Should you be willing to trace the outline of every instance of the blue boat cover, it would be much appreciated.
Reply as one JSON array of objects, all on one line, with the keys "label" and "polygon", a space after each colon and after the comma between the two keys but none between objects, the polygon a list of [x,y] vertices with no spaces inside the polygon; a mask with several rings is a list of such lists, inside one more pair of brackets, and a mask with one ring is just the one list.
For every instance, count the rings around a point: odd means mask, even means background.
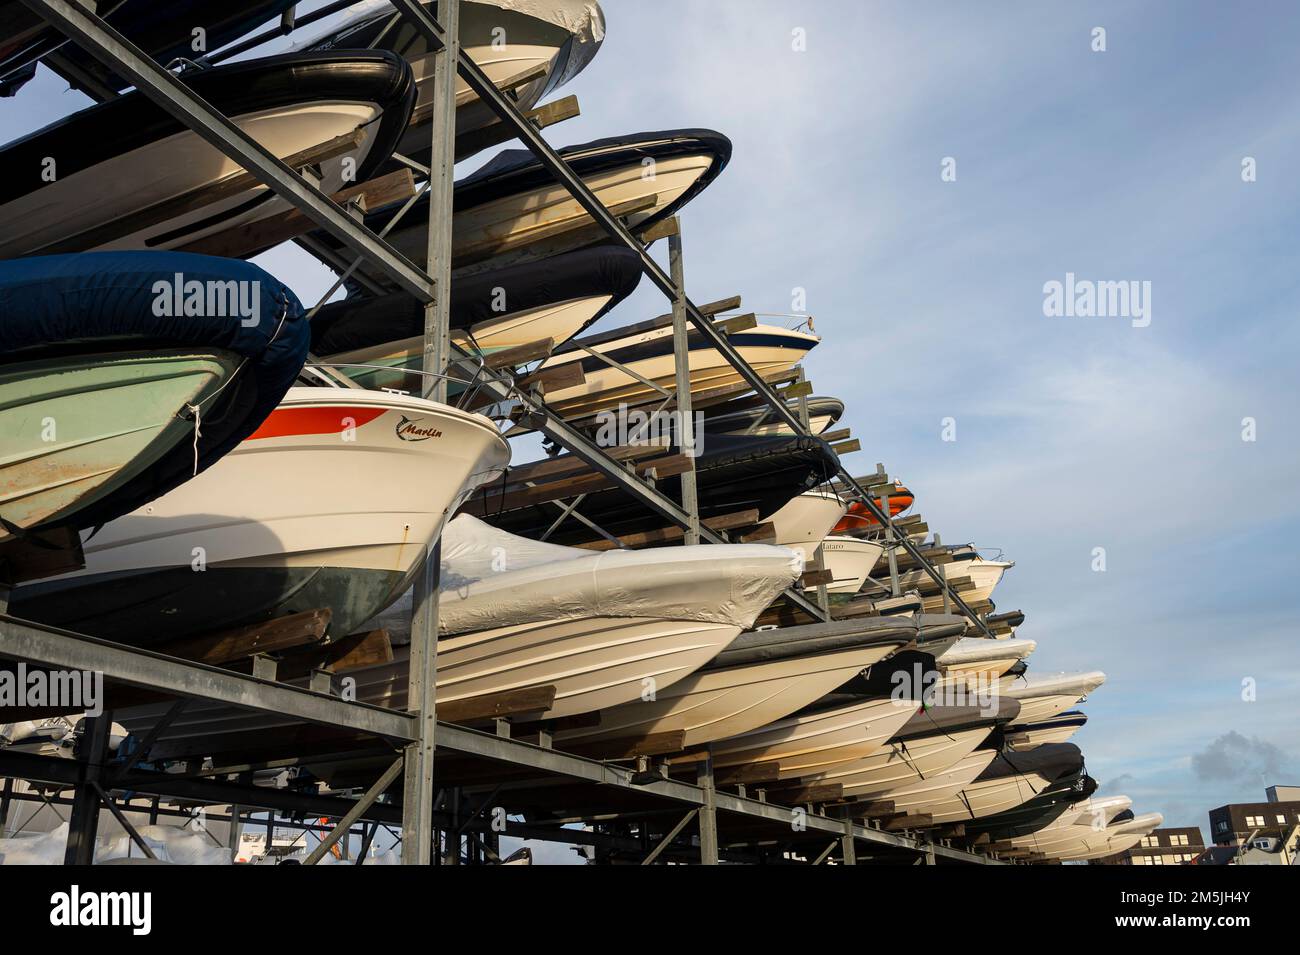
[{"label": "blue boat cover", "polygon": [[[120,251],[37,257],[0,261],[0,364],[34,361],[62,355],[106,353],[147,343],[162,348],[202,345],[230,351],[247,359],[227,386],[202,411],[197,470],[203,471],[258,428],[291,387],[308,354],[311,333],[298,297],[286,286],[257,266],[240,260],[178,252]],[[187,439],[157,462],[147,473],[75,515],[80,527],[104,523],[166,493],[195,474],[193,444]]]}]

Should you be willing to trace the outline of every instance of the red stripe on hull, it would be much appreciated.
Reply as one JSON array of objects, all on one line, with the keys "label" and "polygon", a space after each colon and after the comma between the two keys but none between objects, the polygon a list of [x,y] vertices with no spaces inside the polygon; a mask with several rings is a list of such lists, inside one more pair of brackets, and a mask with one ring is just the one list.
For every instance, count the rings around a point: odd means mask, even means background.
[{"label": "red stripe on hull", "polygon": [[366,407],[331,406],[325,407],[277,408],[247,440],[251,441],[261,439],[287,436],[341,433],[349,428],[359,427],[381,416],[389,409]]}]

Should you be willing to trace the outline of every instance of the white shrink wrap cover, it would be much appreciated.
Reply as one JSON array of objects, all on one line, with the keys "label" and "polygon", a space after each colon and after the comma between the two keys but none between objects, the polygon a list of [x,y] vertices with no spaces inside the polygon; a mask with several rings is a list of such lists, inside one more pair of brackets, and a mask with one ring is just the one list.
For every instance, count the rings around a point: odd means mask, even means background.
[{"label": "white shrink wrap cover", "polygon": [[443,533],[439,617],[442,634],[466,633],[535,622],[596,617],[654,618],[721,623],[747,629],[761,612],[799,577],[803,569],[799,556],[790,549],[765,545],[718,545],[672,546],[645,550],[596,552],[532,541],[501,531],[471,516],[463,514],[452,521]]}]

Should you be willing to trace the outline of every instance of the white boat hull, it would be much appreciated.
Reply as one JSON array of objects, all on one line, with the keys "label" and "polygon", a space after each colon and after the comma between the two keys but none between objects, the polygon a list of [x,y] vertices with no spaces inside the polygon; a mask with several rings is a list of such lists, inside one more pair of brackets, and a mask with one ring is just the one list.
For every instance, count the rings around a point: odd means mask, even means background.
[{"label": "white boat hull", "polygon": [[744,734],[722,740],[712,746],[714,767],[718,769],[763,763],[778,764],[780,779],[794,779],[821,774],[833,767],[850,763],[880,750],[895,733],[916,714],[918,707],[913,701],[896,701],[892,699],[872,699],[864,702],[784,719]]},{"label": "white boat hull", "polygon": [[684,732],[684,748],[698,746],[765,726],[811,704],[895,650],[894,645],[841,650],[807,657],[790,658],[693,673],[650,700],[640,700],[602,711],[599,726],[559,731],[556,735],[556,744],[580,744],[601,740],[632,739],[660,733]]},{"label": "white boat hull", "polygon": [[883,552],[883,546],[879,543],[846,536],[835,535],[826,538],[822,543],[822,559],[824,568],[832,573],[833,579],[826,589],[830,594],[853,594],[860,590]]},{"label": "white boat hull", "polygon": [[890,740],[871,755],[833,768],[817,776],[818,783],[838,783],[842,785],[845,798],[883,797],[883,793],[910,785],[930,776],[940,774],[968,755],[989,736],[989,727],[971,729],[901,741],[896,739]]},{"label": "white boat hull", "polygon": [[220,629],[291,612],[329,607],[334,612],[329,632],[341,637],[389,604],[407,587],[427,547],[436,539],[448,516],[478,484],[497,475],[509,460],[509,448],[488,419],[416,398],[348,389],[293,388],[260,429],[208,470],[155,501],[105,526],[85,542],[85,569],[22,588],[15,593],[28,616],[98,635],[141,642]]}]

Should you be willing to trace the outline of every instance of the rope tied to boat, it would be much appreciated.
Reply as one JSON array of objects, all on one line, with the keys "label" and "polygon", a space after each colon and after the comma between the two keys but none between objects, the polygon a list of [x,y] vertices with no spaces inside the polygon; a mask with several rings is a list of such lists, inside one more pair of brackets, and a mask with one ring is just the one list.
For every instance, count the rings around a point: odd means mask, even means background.
[{"label": "rope tied to boat", "polygon": [[[245,355],[230,376],[210,395],[196,403],[187,404],[184,409],[193,417],[194,423],[192,445],[193,453],[192,478],[199,473],[199,443],[202,436],[201,427],[203,405],[213,401],[236,379],[251,359]],[[267,341],[268,346],[277,340],[282,330],[289,311],[289,302],[287,296],[280,297],[280,309],[275,330]]]}]

